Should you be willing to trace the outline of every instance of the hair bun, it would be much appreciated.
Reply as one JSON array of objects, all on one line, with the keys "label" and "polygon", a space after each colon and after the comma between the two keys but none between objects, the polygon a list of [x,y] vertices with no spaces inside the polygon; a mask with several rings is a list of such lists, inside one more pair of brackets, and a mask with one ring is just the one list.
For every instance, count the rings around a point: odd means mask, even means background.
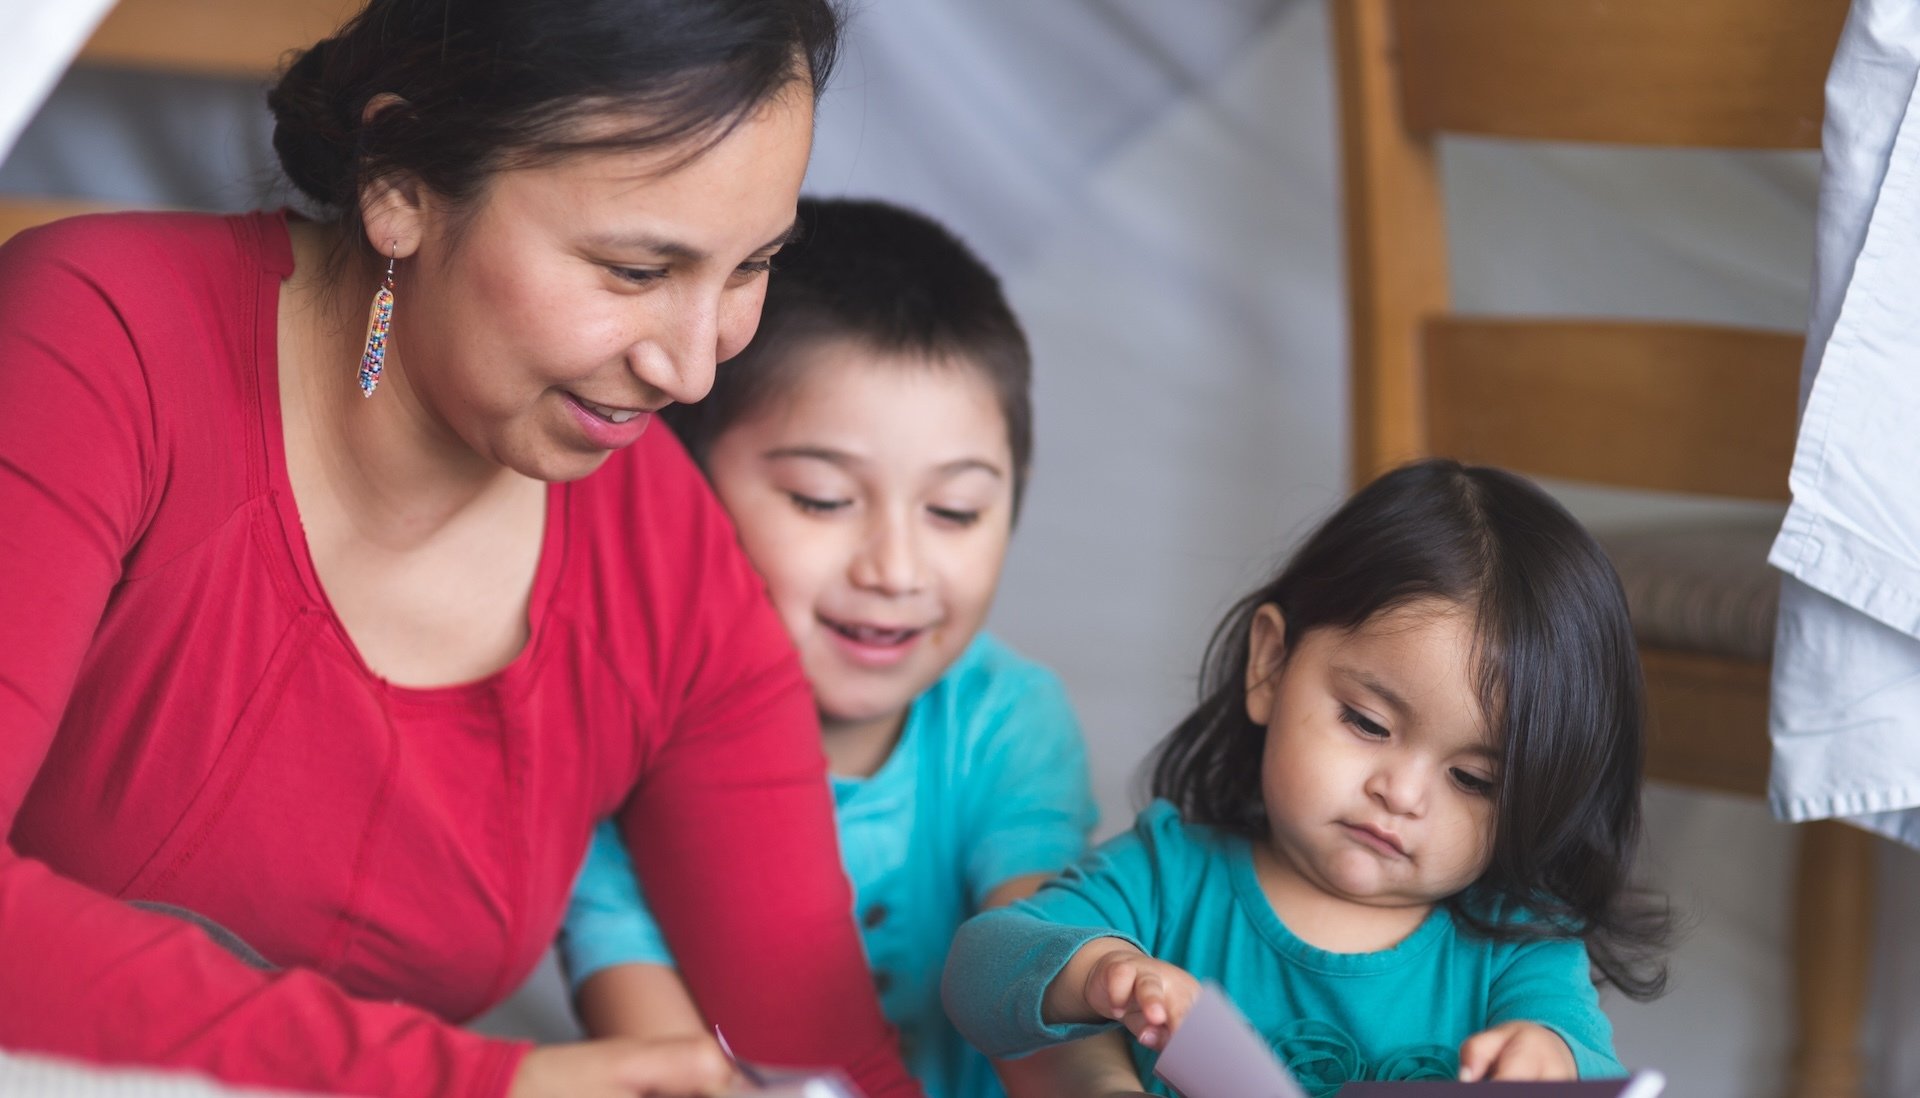
[{"label": "hair bun", "polygon": [[272,143],[287,177],[304,194],[325,206],[339,206],[349,201],[354,170],[354,140],[348,121],[350,113],[337,73],[329,72],[329,58],[336,40],[325,39],[299,54],[268,93],[267,104],[275,120]]}]

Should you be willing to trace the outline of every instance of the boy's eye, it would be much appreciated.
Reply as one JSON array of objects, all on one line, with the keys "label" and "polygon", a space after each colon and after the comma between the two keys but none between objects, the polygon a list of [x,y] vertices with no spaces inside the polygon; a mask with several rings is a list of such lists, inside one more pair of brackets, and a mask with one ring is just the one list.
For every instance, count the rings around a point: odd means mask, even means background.
[{"label": "boy's eye", "polygon": [[1480,796],[1486,796],[1492,794],[1494,787],[1492,780],[1459,768],[1452,768],[1450,773],[1455,782],[1466,792]]},{"label": "boy's eye", "polygon": [[973,526],[981,517],[981,511],[930,506],[927,511],[941,521],[964,527]]},{"label": "boy's eye", "polygon": [[824,499],[788,491],[789,498],[800,511],[810,514],[827,514],[848,506],[850,501],[842,499]]},{"label": "boy's eye", "polygon": [[1387,738],[1388,732],[1384,727],[1366,717],[1349,706],[1341,706],[1341,720],[1354,728],[1356,732],[1368,738],[1381,739]]}]

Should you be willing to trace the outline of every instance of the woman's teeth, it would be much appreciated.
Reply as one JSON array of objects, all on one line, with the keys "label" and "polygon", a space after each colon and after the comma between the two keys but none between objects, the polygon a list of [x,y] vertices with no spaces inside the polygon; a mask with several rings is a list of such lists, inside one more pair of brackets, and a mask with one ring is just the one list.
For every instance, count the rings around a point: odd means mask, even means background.
[{"label": "woman's teeth", "polygon": [[576,397],[577,402],[599,417],[616,424],[622,424],[629,421],[641,413],[635,410],[618,409],[601,405]]}]

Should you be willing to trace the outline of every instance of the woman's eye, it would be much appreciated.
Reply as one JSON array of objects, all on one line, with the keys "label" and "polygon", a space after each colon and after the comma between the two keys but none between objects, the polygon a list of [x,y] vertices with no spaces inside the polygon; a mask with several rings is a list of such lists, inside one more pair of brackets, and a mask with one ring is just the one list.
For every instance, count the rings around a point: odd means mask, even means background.
[{"label": "woman's eye", "polygon": [[963,527],[969,527],[978,522],[981,516],[981,511],[930,506],[927,511],[936,518],[944,522]]},{"label": "woman's eye", "polygon": [[1380,739],[1387,738],[1388,732],[1385,728],[1348,706],[1341,706],[1341,719],[1360,734],[1369,738]]},{"label": "woman's eye", "polygon": [[662,269],[635,268],[616,266],[609,266],[608,270],[621,280],[638,285],[650,284],[666,277],[666,271]]},{"label": "woman's eye", "polygon": [[848,505],[850,501],[837,499],[826,499],[804,495],[799,493],[788,492],[789,498],[798,509],[807,514],[827,514],[838,510]]},{"label": "woman's eye", "polygon": [[1456,783],[1466,792],[1480,796],[1486,796],[1492,793],[1494,787],[1492,780],[1472,773],[1459,768],[1453,768],[1450,773]]}]

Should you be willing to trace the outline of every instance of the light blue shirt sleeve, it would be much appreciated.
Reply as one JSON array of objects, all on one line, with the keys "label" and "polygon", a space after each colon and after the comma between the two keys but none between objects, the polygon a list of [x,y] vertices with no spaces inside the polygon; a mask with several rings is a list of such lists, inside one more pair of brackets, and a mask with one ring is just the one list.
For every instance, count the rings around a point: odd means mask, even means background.
[{"label": "light blue shirt sleeve", "polygon": [[1572,1051],[1580,1079],[1626,1076],[1627,1072],[1614,1053],[1611,1026],[1600,1007],[1585,944],[1578,940],[1557,939],[1516,944],[1489,991],[1489,1025],[1493,1026],[1516,1021],[1532,1022],[1548,1028],[1564,1039]]},{"label": "light blue shirt sleeve", "polygon": [[970,753],[979,768],[968,784],[970,808],[964,871],[971,905],[977,910],[996,887],[1018,876],[1059,872],[1082,855],[1097,817],[1082,734],[1062,683],[1047,669],[1023,661],[1014,673],[995,677],[995,698],[984,699],[987,727]]},{"label": "light blue shirt sleeve", "polygon": [[1155,832],[1180,825],[1170,805],[1157,804],[1143,812],[1134,829],[1108,841],[1028,899],[974,916],[957,933],[944,973],[942,995],[949,1017],[969,1041],[991,1058],[1009,1058],[1112,1028],[1113,1023],[1060,1025],[1046,1023],[1041,1012],[1046,989],[1079,949],[1100,937],[1120,937],[1147,953],[1159,920],[1162,893],[1156,848],[1164,836]]},{"label": "light blue shirt sleeve", "polygon": [[608,819],[597,827],[579,876],[557,941],[570,985],[576,991],[589,976],[617,964],[646,963],[672,967],[673,957],[645,902],[627,850],[614,823]]}]

